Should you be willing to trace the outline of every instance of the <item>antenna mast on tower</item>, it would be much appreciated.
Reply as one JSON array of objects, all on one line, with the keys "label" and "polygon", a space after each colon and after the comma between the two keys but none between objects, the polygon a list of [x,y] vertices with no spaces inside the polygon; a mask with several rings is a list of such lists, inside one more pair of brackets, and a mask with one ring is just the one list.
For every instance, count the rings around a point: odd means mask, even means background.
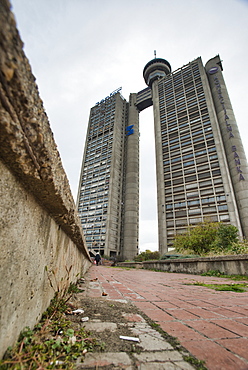
[{"label": "antenna mast on tower", "polygon": [[156,50],[154,50],[154,56],[156,60]]}]

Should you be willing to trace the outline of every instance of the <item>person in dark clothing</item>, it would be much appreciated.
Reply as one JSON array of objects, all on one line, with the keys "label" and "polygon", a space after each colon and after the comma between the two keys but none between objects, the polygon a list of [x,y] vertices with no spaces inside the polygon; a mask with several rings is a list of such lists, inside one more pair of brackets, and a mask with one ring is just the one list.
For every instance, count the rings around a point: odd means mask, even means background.
[{"label": "person in dark clothing", "polygon": [[99,253],[97,253],[95,257],[96,264],[98,267],[99,262],[101,261],[101,257]]}]

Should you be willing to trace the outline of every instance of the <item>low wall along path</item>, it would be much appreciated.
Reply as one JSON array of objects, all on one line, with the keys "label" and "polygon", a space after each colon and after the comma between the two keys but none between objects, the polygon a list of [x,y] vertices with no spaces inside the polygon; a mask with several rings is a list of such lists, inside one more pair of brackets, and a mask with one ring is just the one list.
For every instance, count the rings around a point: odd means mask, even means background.
[{"label": "low wall along path", "polygon": [[28,60],[23,51],[23,44],[17,31],[14,17],[10,10],[9,0],[0,0],[0,171],[1,175],[0,182],[0,281],[0,358],[8,347],[12,345],[18,337],[21,330],[26,326],[33,327],[48,306],[57,288],[63,289],[87,270],[91,263],[72,195],[43,105]]}]

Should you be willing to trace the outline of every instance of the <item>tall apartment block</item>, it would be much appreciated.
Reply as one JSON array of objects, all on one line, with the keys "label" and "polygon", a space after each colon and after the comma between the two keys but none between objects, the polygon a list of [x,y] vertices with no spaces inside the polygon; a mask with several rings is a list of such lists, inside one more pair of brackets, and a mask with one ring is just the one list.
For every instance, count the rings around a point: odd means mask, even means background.
[{"label": "tall apartment block", "polygon": [[206,63],[205,68],[200,57],[172,73],[170,63],[164,59],[156,58],[146,64],[143,73],[147,88],[135,94],[131,94],[127,103],[118,91],[92,108],[90,117],[78,197],[78,208],[89,248],[106,254],[119,256],[124,259],[131,259],[138,253],[138,227],[139,161],[139,113],[153,104],[156,159],[159,251],[164,254],[172,244],[175,235],[186,231],[189,226],[193,226],[205,221],[219,221],[233,224],[238,228],[240,237],[248,237],[248,165],[236,122],[222,73],[222,63],[217,55]]},{"label": "tall apartment block", "polygon": [[129,103],[125,100],[117,88],[111,95],[95,105],[91,110],[89,121],[78,195],[78,209],[89,250],[113,257],[117,257],[128,260],[138,254],[139,217],[139,129],[138,110],[135,104],[137,94],[130,94]]}]

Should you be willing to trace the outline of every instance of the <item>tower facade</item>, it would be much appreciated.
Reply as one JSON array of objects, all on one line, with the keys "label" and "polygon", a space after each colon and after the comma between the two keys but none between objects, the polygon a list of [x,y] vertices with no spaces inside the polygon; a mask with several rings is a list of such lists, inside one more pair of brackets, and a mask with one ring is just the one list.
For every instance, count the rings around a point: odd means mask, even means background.
[{"label": "tower facade", "polygon": [[138,254],[138,237],[139,231],[138,227],[139,209],[139,130],[138,111],[136,107],[136,94],[130,94],[130,99],[128,103],[122,96],[119,88],[91,109],[89,120],[80,179],[77,202],[78,210],[89,251],[98,252],[102,255],[124,259],[131,259]]},{"label": "tower facade", "polygon": [[168,246],[172,246],[175,235],[186,231],[189,226],[194,226],[203,221],[224,222],[231,223],[238,228],[240,236],[248,235],[247,221],[248,191],[248,168],[243,148],[223,77],[221,59],[217,56],[209,61],[204,68],[200,57],[172,73],[168,61],[159,60],[157,65],[156,59],[149,62],[144,69],[144,78],[147,84],[152,90],[152,100],[153,104],[156,154],[157,194],[159,238],[159,249],[162,254],[167,251]]},{"label": "tower facade", "polygon": [[[147,63],[143,71],[143,76],[148,87],[136,94],[131,94],[128,103],[117,93],[92,108],[90,117],[78,197],[78,207],[88,246],[97,250],[96,244],[102,254],[117,255],[124,259],[132,259],[138,252],[138,226],[139,162],[139,113],[153,104],[156,160],[159,250],[162,255],[173,245],[173,240],[176,234],[185,232],[189,226],[193,226],[205,221],[230,223],[238,228],[240,237],[248,237],[248,166],[235,118],[222,73],[221,59],[217,56],[203,65],[201,58],[195,60],[173,72],[168,61],[160,58],[156,58]],[[104,201],[102,202],[102,191],[104,191]]]}]

